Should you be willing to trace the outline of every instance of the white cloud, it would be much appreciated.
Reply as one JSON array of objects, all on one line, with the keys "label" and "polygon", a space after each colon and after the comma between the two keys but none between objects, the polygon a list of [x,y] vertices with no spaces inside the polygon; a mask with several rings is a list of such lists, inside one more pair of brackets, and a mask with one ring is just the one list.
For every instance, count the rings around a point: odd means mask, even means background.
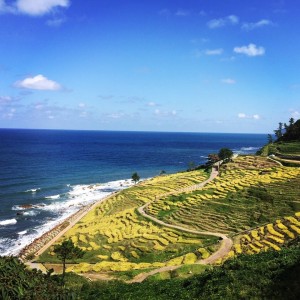
[{"label": "white cloud", "polygon": [[243,23],[242,28],[243,29],[248,31],[256,29],[267,26],[271,26],[275,24],[271,21],[266,19],[263,19],[259,21],[254,23]]},{"label": "white cloud", "polygon": [[58,27],[62,25],[62,24],[66,22],[66,18],[53,18],[55,19],[51,19],[46,21],[46,25],[47,25],[51,27]]},{"label": "white cloud", "polygon": [[234,48],[234,52],[240,54],[244,54],[248,56],[254,57],[257,56],[261,56],[265,54],[265,48],[263,47],[257,47],[254,43],[253,45],[252,43],[247,46],[236,47]]},{"label": "white cloud", "polygon": [[121,112],[117,112],[115,113],[114,113],[106,115],[107,118],[114,119],[119,119],[125,116],[125,113]]},{"label": "white cloud", "polygon": [[17,0],[11,4],[6,4],[5,0],[0,0],[0,11],[4,12],[5,13],[18,13],[30,15],[35,16],[41,16],[49,13],[53,11],[58,7],[61,7],[66,8],[70,5],[70,1],[68,0]]},{"label": "white cloud", "polygon": [[26,14],[32,15],[36,15],[37,16],[46,14],[50,12],[54,9],[59,6],[62,7],[68,7],[69,5],[69,0],[19,0],[16,2],[16,6],[19,12]]},{"label": "white cloud", "polygon": [[5,105],[11,103],[13,99],[11,98],[13,97],[7,96],[0,96],[0,105]]},{"label": "white cloud", "polygon": [[291,117],[292,117],[297,120],[298,119],[300,118],[300,112],[296,110],[292,110],[291,113]]},{"label": "white cloud", "polygon": [[37,76],[25,78],[25,79],[21,81],[17,81],[15,84],[16,87],[20,88],[36,90],[50,90],[54,91],[55,90],[59,90],[62,88],[61,85],[54,81],[48,79],[42,75],[37,75]]},{"label": "white cloud", "polygon": [[233,15],[229,15],[227,18],[228,21],[232,24],[238,24],[239,22],[239,18],[237,16]]},{"label": "white cloud", "polygon": [[227,79],[222,79],[221,82],[227,84],[231,84],[231,85],[236,83],[236,80],[235,80],[231,78],[225,78]]},{"label": "white cloud", "polygon": [[248,115],[244,113],[239,113],[238,116],[239,119],[251,119],[258,120],[262,118],[257,114],[252,115]]},{"label": "white cloud", "polygon": [[216,19],[214,19],[210,20],[207,24],[207,25],[210,29],[214,29],[223,27],[229,25],[235,25],[239,23],[239,18],[237,16],[233,15],[230,15],[224,18]]},{"label": "white cloud", "polygon": [[2,115],[2,118],[10,120],[13,119],[15,115],[16,109],[13,108],[11,109],[7,112]]},{"label": "white cloud", "polygon": [[194,50],[193,55],[194,57],[199,58],[203,56],[204,55],[210,56],[214,56],[223,54],[224,50],[221,48],[217,48],[219,49],[212,49],[200,50],[198,49]]},{"label": "white cloud", "polygon": [[147,105],[151,107],[157,106],[157,104],[155,102],[151,101],[150,103],[149,101]]},{"label": "white cloud", "polygon": [[182,9],[178,10],[175,14],[175,16],[184,17],[189,16],[190,15],[190,11],[186,10],[183,10]]},{"label": "white cloud", "polygon": [[221,48],[217,49],[209,49],[205,50],[204,54],[205,52],[205,54],[210,56],[213,55],[221,55],[223,53],[223,49]]},{"label": "white cloud", "polygon": [[167,111],[163,111],[159,109],[155,109],[154,111],[154,115],[155,115],[161,118],[161,117],[163,118],[176,117],[178,114],[179,113],[175,110]]}]

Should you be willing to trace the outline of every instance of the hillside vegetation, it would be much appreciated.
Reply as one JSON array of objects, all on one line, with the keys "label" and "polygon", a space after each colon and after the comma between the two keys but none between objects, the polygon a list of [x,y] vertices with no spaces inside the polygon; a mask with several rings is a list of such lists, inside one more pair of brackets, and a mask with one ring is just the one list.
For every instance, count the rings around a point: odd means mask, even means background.
[{"label": "hillside vegetation", "polygon": [[7,258],[0,258],[0,299],[75,299],[88,300],[92,299],[111,300],[138,300],[142,299],[149,300],[186,300],[229,299],[233,300],[248,299],[284,299],[295,300],[300,298],[299,274],[300,270],[300,250],[299,241],[294,246],[277,251],[268,251],[253,255],[240,255],[236,258],[226,261],[222,266],[207,270],[202,274],[185,279],[176,278],[178,273],[174,272],[171,280],[156,281],[148,280],[141,283],[129,284],[120,281],[100,282],[91,282],[75,274],[68,274],[65,289],[60,288],[58,277],[46,275],[34,270],[27,270],[24,264],[15,259]]},{"label": "hillside vegetation", "polygon": [[287,166],[299,166],[300,162],[300,119],[295,122],[291,117],[289,124],[290,125],[284,124],[284,129],[282,123],[279,123],[279,128],[274,131],[277,139],[274,142],[270,134],[269,137],[269,143],[256,153],[264,156],[273,155],[275,159]]},{"label": "hillside vegetation", "polygon": [[[83,272],[124,272],[122,271],[156,268],[164,266],[195,263],[205,253],[209,253],[207,246],[216,243],[217,237],[203,236],[179,231],[175,229],[160,226],[139,215],[136,210],[140,206],[159,197],[202,182],[207,178],[207,173],[200,170],[157,177],[116,194],[98,206],[67,232],[63,239],[71,239],[77,247],[87,252],[78,264],[69,265],[68,271]],[[41,256],[40,261],[50,263],[59,263],[52,246],[48,252]]]},{"label": "hillside vegetation", "polygon": [[300,210],[300,189],[293,188],[300,185],[300,169],[282,167],[277,164],[262,157],[250,156],[240,156],[233,162],[229,163],[222,167],[220,176],[200,190],[176,196],[169,196],[158,199],[152,202],[148,207],[148,213],[161,219],[168,223],[177,224],[184,224],[185,226],[202,230],[221,232],[232,235],[260,226],[262,224],[275,221],[278,217],[289,216]]},{"label": "hillside vegetation", "polygon": [[[68,271],[79,273],[96,274],[103,273],[116,277],[127,279],[132,278],[140,273],[167,266],[193,265],[208,257],[219,248],[218,237],[212,236],[214,233],[225,234],[234,239],[235,246],[226,258],[242,253],[250,254],[271,249],[277,250],[298,237],[300,230],[299,223],[291,224],[289,220],[298,221],[300,208],[300,189],[293,188],[300,185],[300,169],[280,166],[275,162],[259,156],[240,156],[232,161],[222,166],[219,176],[202,188],[196,189],[191,188],[208,178],[208,174],[200,170],[156,177],[116,194],[90,212],[68,232],[58,243],[65,239],[70,239],[85,252],[84,258],[74,261],[69,261]],[[168,224],[203,232],[211,232],[211,236],[186,232],[178,229],[166,227],[144,217],[138,213],[137,208],[147,203],[145,211],[150,215]],[[60,262],[53,251],[53,246],[38,259],[49,267]],[[256,237],[255,232],[260,232],[259,239],[251,241]],[[157,279],[170,277],[157,275]],[[200,273],[204,270],[200,268]]]},{"label": "hillside vegetation", "polygon": [[[201,170],[161,176],[146,181],[114,195],[91,211],[59,240],[57,244],[69,238],[86,253],[83,258],[69,261],[66,287],[60,287],[60,275],[45,275],[40,272],[31,271],[15,259],[0,258],[0,289],[3,299],[31,299],[29,295],[37,295],[38,299],[46,299],[45,294],[55,298],[60,294],[67,293],[70,299],[119,299],[180,299],[297,299],[300,295],[298,281],[300,254],[299,246],[300,224],[300,168],[281,166],[277,163],[262,156],[240,156],[222,166],[219,176],[201,188],[194,188],[208,178],[208,174]],[[223,233],[233,239],[234,244],[231,250],[223,260],[219,259],[214,266],[200,265],[219,248],[220,244],[214,233]],[[116,278],[128,280],[156,269],[171,266],[177,269],[165,269],[142,282],[129,284],[120,281],[100,282],[89,282],[74,273],[82,273],[91,278]],[[172,225],[198,231],[211,232],[204,234],[189,233],[182,230],[161,225],[142,216],[137,209],[143,205],[149,215]],[[52,246],[38,259],[49,268],[61,264]]]}]

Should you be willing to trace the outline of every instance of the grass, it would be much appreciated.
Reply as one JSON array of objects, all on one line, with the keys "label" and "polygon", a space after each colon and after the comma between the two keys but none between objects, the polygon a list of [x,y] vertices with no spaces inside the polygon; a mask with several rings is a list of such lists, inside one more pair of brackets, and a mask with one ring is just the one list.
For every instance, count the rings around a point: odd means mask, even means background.
[{"label": "grass", "polygon": [[[74,243],[86,252],[83,258],[77,261],[73,267],[76,272],[111,272],[122,278],[126,278],[144,270],[172,264],[178,265],[188,261],[187,256],[201,258],[201,251],[208,254],[214,252],[219,238],[185,233],[181,231],[165,227],[148,220],[137,213],[137,208],[145,203],[151,202],[147,207],[148,213],[168,223],[202,231],[220,232],[231,235],[240,235],[244,232],[262,226],[268,223],[273,223],[285,216],[292,216],[295,212],[300,211],[300,189],[294,188],[300,185],[300,168],[281,167],[277,164],[263,157],[253,156],[239,156],[235,161],[222,166],[220,176],[200,190],[178,194],[177,190],[200,183],[208,177],[203,171],[196,171],[160,176],[137,185],[112,196],[109,200],[103,202],[66,233],[63,239],[71,238]],[[40,257],[40,261],[50,263],[59,263],[51,248]],[[264,247],[275,248],[280,242],[277,237],[267,237]],[[247,248],[249,253],[256,251],[258,245],[253,244]],[[177,274],[157,274],[157,278],[172,276]],[[199,252],[199,247],[204,249]]]},{"label": "grass", "polygon": [[[131,188],[114,195],[109,199],[98,206],[90,212],[58,241],[59,244],[63,239],[71,238],[75,245],[85,251],[84,257],[75,262],[81,264],[78,270],[83,271],[99,267],[107,269],[116,269],[116,263],[124,264],[122,268],[147,268],[152,266],[156,263],[160,263],[164,264],[176,257],[179,257],[196,251],[200,246],[203,247],[216,241],[215,237],[202,236],[183,233],[179,231],[157,225],[137,214],[136,209],[144,203],[151,201],[160,195],[177,191],[178,189],[188,187],[199,183],[206,179],[208,174],[201,170],[186,172],[156,177],[154,179],[143,182]],[[53,254],[53,245],[49,250],[40,256],[39,261],[49,263],[59,263],[59,259]],[[111,267],[103,267],[104,263]]]},{"label": "grass", "polygon": [[[276,164],[261,157],[240,157],[234,163],[228,164],[218,179],[204,187],[201,191],[197,191],[184,195],[184,200],[179,202],[174,201],[174,197],[169,197],[157,200],[151,204],[148,211],[157,217],[168,223],[180,224],[200,230],[220,232],[231,234],[237,233],[262,224],[273,221],[282,216],[290,215],[299,210],[299,206],[300,190],[293,187],[300,186],[300,169],[280,167]],[[170,207],[169,214],[161,212],[169,208],[166,206]],[[258,171],[256,166],[260,166]],[[156,214],[152,213],[156,210]]]}]

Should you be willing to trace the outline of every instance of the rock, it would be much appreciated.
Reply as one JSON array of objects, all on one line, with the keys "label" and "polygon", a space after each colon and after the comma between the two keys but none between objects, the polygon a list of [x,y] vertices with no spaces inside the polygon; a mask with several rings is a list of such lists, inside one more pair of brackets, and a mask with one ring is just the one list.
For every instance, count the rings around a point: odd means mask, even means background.
[{"label": "rock", "polygon": [[33,205],[31,204],[23,204],[25,205],[20,205],[20,208],[24,209],[28,209],[33,208]]}]

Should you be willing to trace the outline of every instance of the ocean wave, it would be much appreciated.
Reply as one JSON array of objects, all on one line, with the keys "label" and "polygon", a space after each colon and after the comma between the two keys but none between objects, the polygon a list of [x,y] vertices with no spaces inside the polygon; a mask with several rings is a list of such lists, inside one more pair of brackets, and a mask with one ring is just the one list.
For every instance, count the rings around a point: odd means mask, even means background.
[{"label": "ocean wave", "polygon": [[32,189],[27,190],[24,192],[29,192],[34,193],[42,189],[38,188],[34,188]]},{"label": "ocean wave", "polygon": [[35,216],[39,214],[39,212],[37,211],[27,211],[22,214],[25,216]]},{"label": "ocean wave", "polygon": [[241,150],[244,151],[252,151],[260,149],[259,147],[242,147]]},{"label": "ocean wave", "polygon": [[52,211],[58,215],[53,220],[43,219],[44,223],[32,228],[25,233],[25,230],[20,232],[17,239],[13,239],[5,244],[2,248],[0,246],[0,255],[16,255],[25,247],[36,239],[62,222],[71,215],[79,210],[82,206],[94,203],[96,201],[98,201],[115,192],[134,185],[131,179],[121,180],[98,184],[84,185],[78,185],[70,186],[70,191],[62,197],[56,201],[45,204],[13,205],[13,210],[39,209],[36,211],[29,210],[23,213],[27,213],[43,211]]},{"label": "ocean wave", "polygon": [[24,235],[29,231],[25,230],[17,233],[19,234],[17,235]]},{"label": "ocean wave", "polygon": [[54,200],[56,199],[59,199],[60,197],[59,193],[58,195],[48,196],[44,198]]},{"label": "ocean wave", "polygon": [[13,225],[17,223],[17,220],[15,219],[9,219],[1,221],[0,222],[0,226],[2,226]]}]

